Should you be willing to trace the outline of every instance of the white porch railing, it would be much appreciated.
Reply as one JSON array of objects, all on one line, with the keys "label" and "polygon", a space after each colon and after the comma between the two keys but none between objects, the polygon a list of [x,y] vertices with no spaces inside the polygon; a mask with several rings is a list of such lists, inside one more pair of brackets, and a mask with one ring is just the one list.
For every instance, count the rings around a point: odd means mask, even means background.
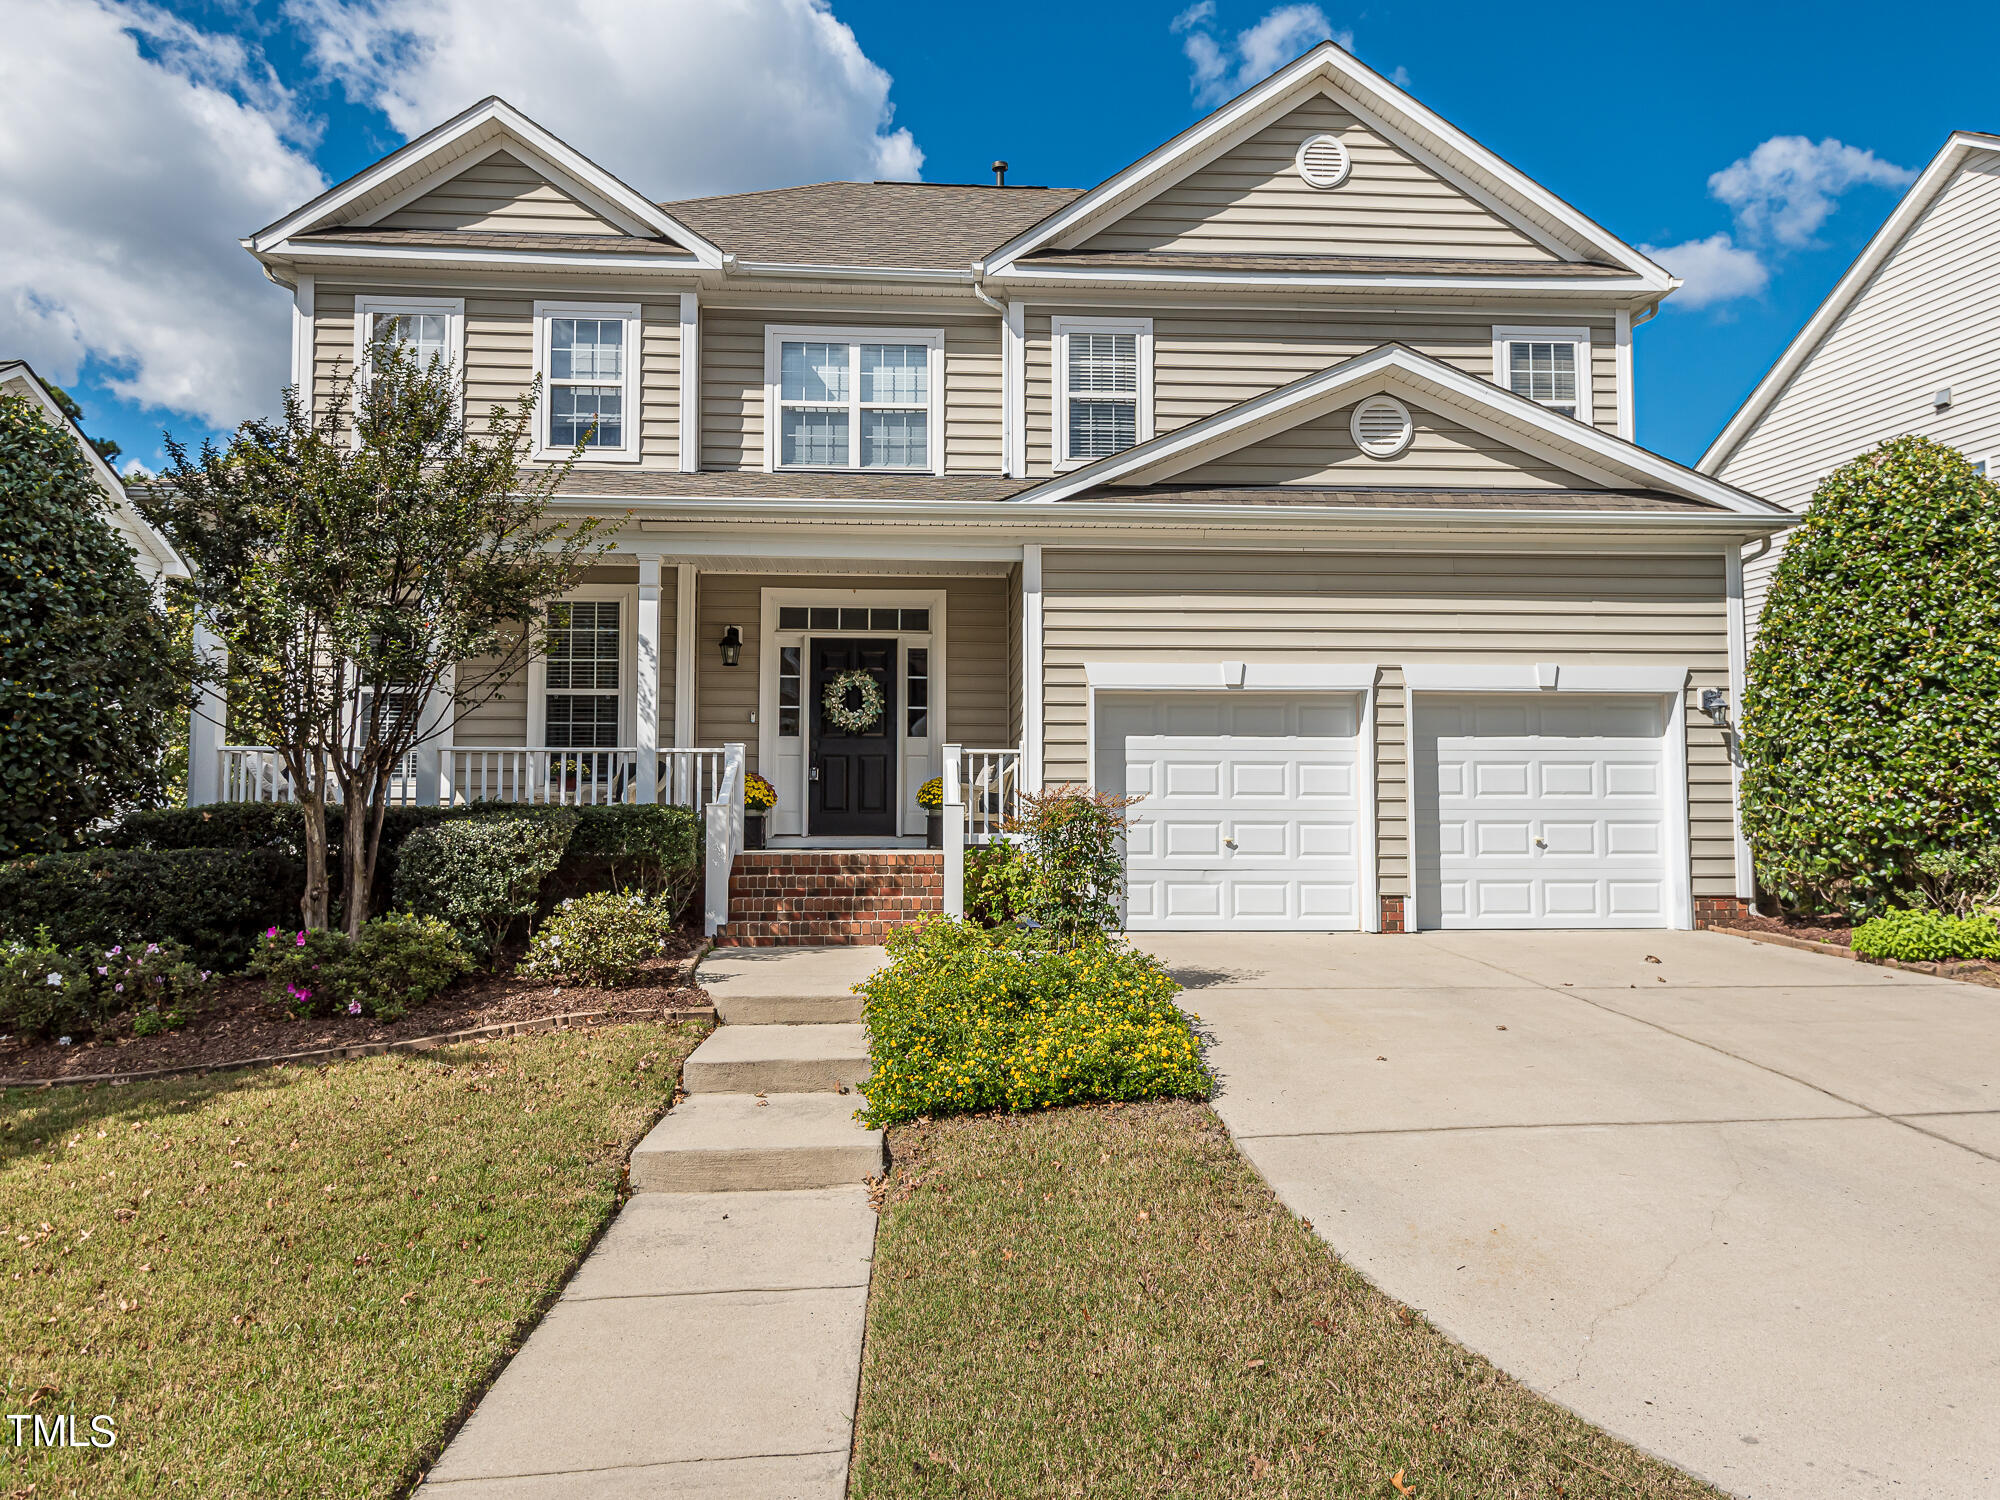
[{"label": "white porch railing", "polygon": [[704,934],[712,938],[729,918],[729,886],[735,860],[743,848],[744,824],[745,746],[739,742],[723,747],[723,773],[716,797],[705,807],[705,875]]},{"label": "white porch railing", "polygon": [[[481,801],[578,806],[608,805],[638,800],[638,751],[632,748],[576,749],[553,747],[447,747],[413,752],[390,784],[391,805],[467,805]],[[290,802],[295,791],[278,752],[266,746],[226,745],[219,750],[218,799],[222,802]],[[656,753],[657,803],[702,809],[718,798],[723,778],[725,748],[663,748]]]},{"label": "white porch railing", "polygon": [[[966,844],[974,845],[992,842],[1020,812],[1022,753],[1019,749],[980,749],[957,747],[958,784],[963,796]],[[945,747],[949,765],[954,747]],[[947,780],[947,801],[951,786]]]}]

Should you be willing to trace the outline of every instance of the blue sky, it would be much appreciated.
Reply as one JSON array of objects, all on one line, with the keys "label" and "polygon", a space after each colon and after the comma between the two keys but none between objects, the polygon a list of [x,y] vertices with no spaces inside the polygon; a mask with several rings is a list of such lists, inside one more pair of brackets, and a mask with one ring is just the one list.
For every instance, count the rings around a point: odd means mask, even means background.
[{"label": "blue sky", "polygon": [[93,435],[116,437],[130,459],[158,464],[161,427],[195,440],[272,406],[284,375],[288,295],[263,281],[234,240],[486,92],[500,92],[654,197],[874,174],[982,182],[994,157],[1008,158],[1014,183],[1093,184],[1202,115],[1218,93],[1325,33],[1628,241],[1657,248],[1690,282],[1636,337],[1640,441],[1684,462],[1695,459],[1952,129],[2000,130],[2000,7],[1949,7],[1908,28],[1855,5],[1592,7],[1546,19],[1491,5],[1167,4],[1018,0],[998,20],[988,11],[868,0],[574,0],[556,21],[544,0],[219,0],[160,9],[113,0],[0,0],[10,42],[0,53],[0,89],[30,123],[0,135],[0,216],[23,231],[0,270],[0,357],[24,355],[79,395]]}]

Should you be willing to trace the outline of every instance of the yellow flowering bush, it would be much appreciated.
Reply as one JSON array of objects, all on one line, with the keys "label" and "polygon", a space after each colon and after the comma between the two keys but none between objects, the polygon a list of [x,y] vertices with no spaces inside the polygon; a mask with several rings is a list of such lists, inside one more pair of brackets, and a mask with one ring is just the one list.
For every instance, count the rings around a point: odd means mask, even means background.
[{"label": "yellow flowering bush", "polygon": [[898,930],[889,940],[891,963],[856,987],[863,996],[874,1071],[862,1087],[870,1126],[893,1125],[925,1115],[988,1110],[1020,1111],[1089,1101],[1208,1097],[1213,1087],[1191,1019],[1173,1003],[1178,985],[1151,956],[1108,941],[1057,949],[1034,933],[990,932],[966,922],[936,917]]}]

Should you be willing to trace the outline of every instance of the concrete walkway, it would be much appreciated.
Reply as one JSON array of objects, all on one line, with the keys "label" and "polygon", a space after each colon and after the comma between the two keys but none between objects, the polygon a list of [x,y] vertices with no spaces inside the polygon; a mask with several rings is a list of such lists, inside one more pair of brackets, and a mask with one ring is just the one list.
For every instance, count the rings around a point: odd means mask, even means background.
[{"label": "concrete walkway", "polygon": [[1189,986],[1183,1000],[1215,1034],[1223,1119],[1281,1197],[1387,1293],[1421,1308],[1455,1337],[1598,1424],[1741,1495],[1809,1500],[1906,1494],[1940,1500],[2000,1495],[2000,993],[1708,933],[1460,933],[1398,937],[1190,934],[1143,938]]},{"label": "concrete walkway", "polygon": [[842,949],[712,954],[698,972],[725,1022],[688,1059],[681,1078],[687,1094],[634,1151],[630,1173],[635,1195],[434,1467],[418,1494],[428,1500],[652,1500],[841,1500],[845,1491],[876,1218],[863,1180],[883,1170],[882,1137],[852,1120],[868,1065],[857,1000],[847,988],[882,961],[881,950]]}]

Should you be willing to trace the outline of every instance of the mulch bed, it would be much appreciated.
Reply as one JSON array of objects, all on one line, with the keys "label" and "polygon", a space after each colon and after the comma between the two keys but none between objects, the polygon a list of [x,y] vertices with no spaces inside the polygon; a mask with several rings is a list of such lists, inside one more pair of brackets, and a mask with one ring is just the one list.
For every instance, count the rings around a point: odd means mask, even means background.
[{"label": "mulch bed", "polygon": [[703,946],[698,938],[684,937],[675,952],[645,965],[634,985],[611,990],[560,986],[512,977],[514,956],[508,955],[495,973],[475,975],[394,1023],[340,1015],[295,1020],[263,997],[263,981],[239,976],[220,981],[206,1009],[182,1030],[146,1038],[132,1035],[129,1017],[120,1018],[114,1028],[65,1047],[40,1039],[0,1036],[0,1086],[70,1077],[228,1066],[250,1060],[319,1049],[405,1041],[486,1026],[526,1023],[579,1012],[599,1012],[589,1024],[660,1019],[663,1012],[697,1010],[710,1003],[691,976]]},{"label": "mulch bed", "polygon": [[[1811,942],[1836,951],[1839,955],[1851,957],[1852,925],[1843,918],[1828,916],[1791,918],[1773,917],[1753,912],[1717,929],[1754,939],[1760,935]],[[1938,963],[1863,959],[1859,961],[1992,987],[2000,989],[2000,962],[1989,960],[1956,960]]]}]

